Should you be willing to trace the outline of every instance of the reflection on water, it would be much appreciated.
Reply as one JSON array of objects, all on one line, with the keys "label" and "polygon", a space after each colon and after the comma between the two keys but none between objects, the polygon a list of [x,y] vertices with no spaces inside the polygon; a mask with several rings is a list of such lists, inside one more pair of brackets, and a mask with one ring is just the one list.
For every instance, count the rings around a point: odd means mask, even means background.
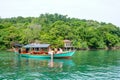
[{"label": "reflection on water", "polygon": [[52,59],[46,59],[32,58],[28,58],[22,57],[19,55],[18,54],[16,58],[15,56],[14,65],[15,63],[17,67],[21,68],[25,68],[25,67],[30,70],[32,69],[37,70],[39,70],[41,72],[47,72],[53,70],[51,71],[60,72],[64,69],[61,69],[65,66],[71,67],[76,65],[75,64],[72,59],[56,59],[50,60]]},{"label": "reflection on water", "polygon": [[55,67],[57,67],[62,68],[63,64],[62,62],[56,63],[54,61],[50,61],[49,63],[48,61],[48,66],[52,68]]},{"label": "reflection on water", "polygon": [[[25,62],[29,65],[30,65],[34,64],[39,63],[40,66],[47,67],[51,67],[49,66],[53,67],[51,66],[56,67],[60,65],[62,68],[63,65],[74,66],[75,65],[73,61],[71,60],[73,59],[52,59],[54,60],[48,59],[41,59],[27,58],[21,58],[27,61]],[[20,61],[19,59],[18,61]]]}]

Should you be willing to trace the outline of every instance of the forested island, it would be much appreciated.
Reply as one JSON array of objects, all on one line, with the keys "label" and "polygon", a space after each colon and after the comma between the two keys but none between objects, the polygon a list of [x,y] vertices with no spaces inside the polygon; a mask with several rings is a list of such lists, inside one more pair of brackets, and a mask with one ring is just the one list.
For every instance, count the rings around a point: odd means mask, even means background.
[{"label": "forested island", "polygon": [[39,42],[42,43],[48,43],[54,46],[55,47],[63,47],[63,40],[67,39],[72,41],[73,46],[78,49],[107,49],[120,48],[120,27],[118,27],[114,25],[111,23],[100,22],[92,20],[81,19],[75,18],[71,18],[66,15],[56,14],[58,13],[53,14],[45,13],[47,14],[42,14],[38,17],[23,17],[21,16],[9,18],[0,18],[0,50],[5,49],[7,49],[11,48],[11,44],[16,43],[23,44],[27,44],[35,40],[41,41]]}]

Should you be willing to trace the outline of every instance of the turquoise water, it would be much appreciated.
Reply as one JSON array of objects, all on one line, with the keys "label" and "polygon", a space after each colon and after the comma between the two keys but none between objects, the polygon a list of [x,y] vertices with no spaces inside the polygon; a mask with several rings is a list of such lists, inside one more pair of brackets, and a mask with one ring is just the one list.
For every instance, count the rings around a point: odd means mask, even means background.
[{"label": "turquoise water", "polygon": [[105,51],[101,50],[97,51],[79,51],[75,53],[71,59],[54,59],[53,65],[49,59],[48,60],[44,60],[32,58],[25,58],[15,54],[11,52],[0,51],[0,80],[77,80],[75,79],[80,80],[120,80],[120,50],[112,51]]}]

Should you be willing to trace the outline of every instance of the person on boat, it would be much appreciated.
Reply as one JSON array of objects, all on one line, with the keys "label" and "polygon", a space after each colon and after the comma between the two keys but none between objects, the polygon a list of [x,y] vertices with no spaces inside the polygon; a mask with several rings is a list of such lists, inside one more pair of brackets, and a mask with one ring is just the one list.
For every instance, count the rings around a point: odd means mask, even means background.
[{"label": "person on boat", "polygon": [[56,53],[60,54],[58,53],[63,53],[63,50],[60,48],[58,48],[58,52]]},{"label": "person on boat", "polygon": [[21,54],[21,48],[18,49],[19,54]]},{"label": "person on boat", "polygon": [[26,48],[26,53],[28,53],[29,49],[30,48]]},{"label": "person on boat", "polygon": [[57,53],[58,51],[58,49],[56,48],[54,48],[54,53]]},{"label": "person on boat", "polygon": [[63,53],[63,50],[60,48],[59,47],[60,53]]},{"label": "person on boat", "polygon": [[49,49],[48,54],[54,54],[54,49]]}]

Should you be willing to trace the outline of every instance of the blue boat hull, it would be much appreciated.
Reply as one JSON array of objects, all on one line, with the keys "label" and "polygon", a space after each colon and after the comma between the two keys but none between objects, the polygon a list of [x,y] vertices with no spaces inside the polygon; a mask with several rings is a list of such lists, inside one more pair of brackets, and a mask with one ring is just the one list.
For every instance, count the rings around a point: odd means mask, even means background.
[{"label": "blue boat hull", "polygon": [[[51,55],[40,55],[28,54],[19,54],[23,57],[34,58],[43,58],[41,59],[47,58],[51,58]],[[59,58],[70,57],[76,52],[74,51],[69,51],[71,52],[66,52],[59,54],[54,54],[53,57],[55,58]]]}]

